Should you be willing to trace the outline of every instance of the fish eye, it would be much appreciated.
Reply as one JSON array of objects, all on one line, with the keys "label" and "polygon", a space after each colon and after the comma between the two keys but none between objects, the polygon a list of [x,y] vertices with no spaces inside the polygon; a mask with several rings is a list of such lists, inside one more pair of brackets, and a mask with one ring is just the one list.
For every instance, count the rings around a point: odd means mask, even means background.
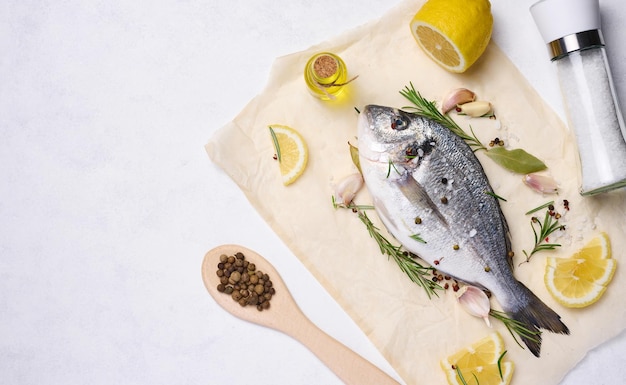
[{"label": "fish eye", "polygon": [[405,117],[398,115],[395,116],[391,118],[391,127],[393,130],[397,130],[399,131],[404,130],[408,128],[408,121]]}]

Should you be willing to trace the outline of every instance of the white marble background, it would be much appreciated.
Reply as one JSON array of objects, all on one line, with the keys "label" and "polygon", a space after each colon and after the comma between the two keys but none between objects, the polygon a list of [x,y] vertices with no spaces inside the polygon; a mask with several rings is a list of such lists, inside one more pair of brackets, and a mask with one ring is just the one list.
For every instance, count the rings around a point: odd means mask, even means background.
[{"label": "white marble background", "polygon": [[[206,292],[199,275],[203,253],[221,243],[239,243],[263,253],[284,255],[276,265],[305,313],[319,326],[391,374],[396,374],[351,320],[263,222],[231,180],[209,160],[202,147],[214,131],[232,119],[263,87],[275,57],[298,51],[379,17],[397,2],[384,1],[222,0],[51,1],[1,0],[0,5],[0,376],[2,384],[339,384],[339,380],[302,346],[282,334],[237,320],[218,307]],[[492,0],[496,22],[493,38],[557,112],[561,111],[559,89],[543,45],[528,11],[531,1]],[[621,383],[626,377],[626,335],[621,336],[595,350],[563,380],[562,385]],[[626,88],[626,49],[622,40],[624,13],[617,0],[606,1],[605,38],[620,49],[610,52],[623,95]]]}]

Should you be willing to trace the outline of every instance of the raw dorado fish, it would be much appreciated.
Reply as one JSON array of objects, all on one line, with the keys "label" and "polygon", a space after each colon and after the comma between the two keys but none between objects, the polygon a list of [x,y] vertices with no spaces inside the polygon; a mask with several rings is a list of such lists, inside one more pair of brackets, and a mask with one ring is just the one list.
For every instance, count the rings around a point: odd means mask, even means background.
[{"label": "raw dorado fish", "polygon": [[[525,286],[514,278],[509,253],[512,250],[507,223],[482,167],[472,150],[463,140],[441,125],[426,118],[389,107],[368,105],[360,113],[358,125],[359,155],[363,176],[378,215],[388,230],[405,248],[434,266],[437,260],[436,269],[466,283],[487,289],[495,296],[504,311],[512,318],[523,323],[530,330],[537,331],[541,328],[558,333],[569,334],[569,330],[557,314],[546,305]],[[539,334],[536,340],[521,338],[535,356],[539,356],[541,340]]]}]

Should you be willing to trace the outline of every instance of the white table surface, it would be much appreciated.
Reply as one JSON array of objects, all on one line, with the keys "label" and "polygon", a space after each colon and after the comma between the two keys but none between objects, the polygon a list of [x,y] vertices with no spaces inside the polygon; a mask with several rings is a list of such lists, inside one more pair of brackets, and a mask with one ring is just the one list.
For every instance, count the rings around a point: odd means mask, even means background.
[{"label": "white table surface", "polygon": [[[266,255],[283,255],[275,264],[304,312],[320,327],[392,375],[397,376],[367,338],[268,227],[225,173],[210,162],[203,148],[212,133],[232,119],[263,88],[275,57],[298,51],[381,16],[397,2],[383,1],[285,0],[263,1],[224,0],[46,1],[5,0],[0,5],[0,377],[3,384],[332,384],[341,382],[302,345],[277,332],[237,320],[222,310],[207,294],[200,276],[201,259],[207,250],[222,243],[239,243]],[[492,0],[496,22],[493,38],[553,108],[561,114],[560,93],[544,48],[528,11],[531,1]],[[618,338],[589,353],[588,357],[563,380],[563,385],[621,383],[626,376],[626,335]]]}]

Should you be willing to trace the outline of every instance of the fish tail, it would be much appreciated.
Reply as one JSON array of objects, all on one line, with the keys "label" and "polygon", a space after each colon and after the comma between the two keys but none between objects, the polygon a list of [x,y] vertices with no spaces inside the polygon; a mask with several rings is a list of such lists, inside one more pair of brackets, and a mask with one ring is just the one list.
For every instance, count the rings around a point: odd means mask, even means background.
[{"label": "fish tail", "polygon": [[536,357],[540,357],[541,339],[541,335],[538,329],[544,329],[555,333],[566,334],[570,333],[568,327],[561,321],[561,317],[554,311],[544,303],[524,285],[520,284],[522,291],[520,298],[526,299],[524,304],[520,305],[517,309],[505,310],[513,319],[521,323],[530,331],[537,334],[531,337],[520,336],[523,342]]}]

